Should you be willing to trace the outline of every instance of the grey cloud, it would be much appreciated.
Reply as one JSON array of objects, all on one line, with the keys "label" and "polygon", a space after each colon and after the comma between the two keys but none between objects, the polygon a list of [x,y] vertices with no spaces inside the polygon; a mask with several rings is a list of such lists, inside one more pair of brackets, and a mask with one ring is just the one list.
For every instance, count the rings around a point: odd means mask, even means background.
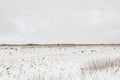
[{"label": "grey cloud", "polygon": [[1,0],[0,3],[0,43],[119,43],[119,39],[120,39],[118,34],[120,34],[120,9],[119,5],[120,1],[116,0],[107,1],[107,0],[58,0],[60,1],[54,0]]}]

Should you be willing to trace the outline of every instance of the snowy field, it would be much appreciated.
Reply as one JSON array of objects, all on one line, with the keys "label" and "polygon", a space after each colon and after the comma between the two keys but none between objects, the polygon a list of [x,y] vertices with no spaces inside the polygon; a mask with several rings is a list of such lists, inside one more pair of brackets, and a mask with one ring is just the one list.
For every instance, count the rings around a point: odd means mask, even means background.
[{"label": "snowy field", "polygon": [[0,46],[0,80],[120,80],[120,45],[49,45],[43,46],[37,45],[11,46],[3,45],[5,46]]}]

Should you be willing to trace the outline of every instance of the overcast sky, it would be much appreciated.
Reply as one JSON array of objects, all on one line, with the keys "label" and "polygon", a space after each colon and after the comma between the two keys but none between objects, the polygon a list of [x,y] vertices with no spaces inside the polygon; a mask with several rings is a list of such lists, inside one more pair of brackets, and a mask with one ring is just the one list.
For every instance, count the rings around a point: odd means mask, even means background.
[{"label": "overcast sky", "polygon": [[86,43],[120,43],[120,0],[0,0],[0,44],[5,43],[38,43],[42,44],[47,43]]}]

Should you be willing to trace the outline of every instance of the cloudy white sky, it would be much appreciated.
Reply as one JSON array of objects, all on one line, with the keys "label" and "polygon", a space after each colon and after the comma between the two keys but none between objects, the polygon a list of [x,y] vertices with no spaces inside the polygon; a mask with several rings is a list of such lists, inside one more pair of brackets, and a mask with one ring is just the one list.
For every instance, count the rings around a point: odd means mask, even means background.
[{"label": "cloudy white sky", "polygon": [[118,0],[0,0],[0,44],[5,43],[44,43],[93,43],[120,43],[120,1]]}]

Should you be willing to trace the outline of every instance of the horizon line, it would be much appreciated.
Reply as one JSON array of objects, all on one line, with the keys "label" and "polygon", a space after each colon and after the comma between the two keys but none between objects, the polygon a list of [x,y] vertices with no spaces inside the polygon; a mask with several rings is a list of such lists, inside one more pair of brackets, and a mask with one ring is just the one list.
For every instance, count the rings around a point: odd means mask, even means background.
[{"label": "horizon line", "polygon": [[62,43],[54,44],[33,44],[29,43],[31,44],[0,44],[0,46],[120,46],[120,44],[75,44],[71,43],[61,44]]}]

